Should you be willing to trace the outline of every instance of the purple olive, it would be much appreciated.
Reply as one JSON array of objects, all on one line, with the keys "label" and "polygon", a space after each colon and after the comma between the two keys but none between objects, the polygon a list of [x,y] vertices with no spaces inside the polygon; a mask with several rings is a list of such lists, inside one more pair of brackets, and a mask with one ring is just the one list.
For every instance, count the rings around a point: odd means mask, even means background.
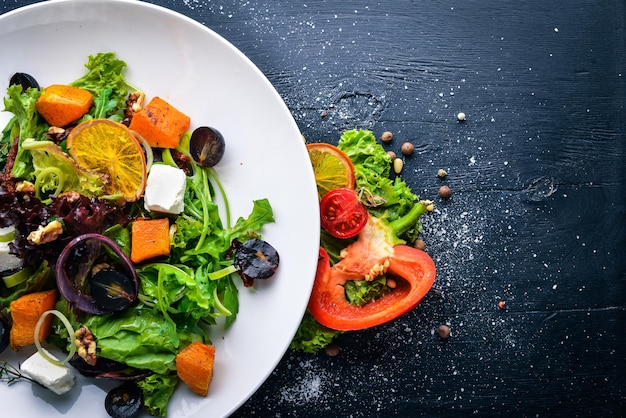
[{"label": "purple olive", "polygon": [[137,416],[140,412],[143,405],[143,392],[136,382],[132,381],[127,381],[109,391],[105,399],[105,408],[108,414],[114,418],[132,418]]},{"label": "purple olive", "polygon": [[265,241],[258,239],[250,239],[237,247],[234,259],[234,265],[238,268],[238,272],[244,282],[244,286],[250,287],[255,279],[266,279],[272,276],[278,268],[279,262],[279,253],[270,244]]},{"label": "purple olive", "polygon": [[10,85],[22,85],[22,91],[25,92],[28,88],[32,88],[39,89],[40,87],[38,83],[35,78],[30,75],[26,73],[22,73],[18,72],[13,75],[10,79]]},{"label": "purple olive", "polygon": [[200,127],[195,129],[191,136],[189,145],[190,149],[190,153],[195,162],[204,167],[214,167],[222,158],[225,151],[225,145],[224,138],[218,130],[210,127]]},{"label": "purple olive", "polygon": [[107,310],[113,312],[125,310],[135,302],[134,289],[135,287],[133,279],[119,270],[111,268],[104,268],[92,276],[90,282],[90,288],[91,296],[98,305]]}]

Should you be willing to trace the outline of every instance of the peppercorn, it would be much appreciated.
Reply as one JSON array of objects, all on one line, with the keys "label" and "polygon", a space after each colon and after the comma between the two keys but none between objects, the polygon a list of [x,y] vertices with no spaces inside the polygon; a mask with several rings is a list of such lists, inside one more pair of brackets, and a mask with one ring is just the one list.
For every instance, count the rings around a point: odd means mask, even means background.
[{"label": "peppercorn", "polygon": [[385,131],[381,136],[381,140],[386,143],[387,143],[391,142],[393,137],[393,133],[389,131]]},{"label": "peppercorn", "polygon": [[450,198],[452,193],[450,187],[446,185],[442,185],[439,190],[439,194],[441,198],[446,199]]},{"label": "peppercorn", "polygon": [[392,162],[396,159],[396,153],[393,151],[388,151],[387,153],[389,156]]},{"label": "peppercorn", "polygon": [[449,338],[449,337],[451,333],[450,327],[446,325],[440,325],[438,329],[438,334],[440,338],[445,339]]},{"label": "peppercorn", "polygon": [[340,350],[339,346],[335,343],[330,343],[329,345],[325,347],[325,353],[329,356],[333,357],[338,355]]},{"label": "peppercorn", "polygon": [[426,245],[425,241],[421,239],[417,239],[419,240],[416,240],[414,246],[416,249],[423,250],[425,249]]},{"label": "peppercorn", "polygon": [[413,144],[409,142],[405,142],[402,146],[401,149],[402,153],[407,156],[411,155],[412,154],[414,150],[414,146]]}]

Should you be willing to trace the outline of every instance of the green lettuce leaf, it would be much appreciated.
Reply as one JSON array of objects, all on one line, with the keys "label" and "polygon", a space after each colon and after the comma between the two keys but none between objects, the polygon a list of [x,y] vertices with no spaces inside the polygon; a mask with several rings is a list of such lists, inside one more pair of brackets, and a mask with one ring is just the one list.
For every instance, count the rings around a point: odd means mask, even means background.
[{"label": "green lettuce leaf", "polygon": [[186,329],[179,330],[175,324],[169,321],[157,312],[145,307],[135,307],[120,313],[88,317],[84,324],[93,333],[96,338],[99,356],[122,362],[132,367],[150,370],[163,375],[175,370],[175,356],[183,347],[194,341],[200,340],[204,337]]},{"label": "green lettuce leaf", "polygon": [[173,374],[166,375],[160,374],[153,374],[137,382],[139,386],[142,390],[144,395],[144,405],[152,416],[165,417],[167,414],[167,406],[170,399],[179,380],[177,376]]},{"label": "green lettuce leaf", "polygon": [[[26,294],[44,290],[53,289],[56,285],[54,274],[48,263],[44,261],[37,268],[33,268],[27,280],[21,283],[17,287],[8,288],[4,285],[0,285],[0,306],[8,307],[11,302]],[[28,265],[26,269],[32,269]]]},{"label": "green lettuce leaf", "polygon": [[367,130],[350,130],[344,132],[339,140],[338,147],[349,156],[355,167],[356,189],[371,213],[378,217],[384,217],[391,222],[401,217],[408,212],[418,200],[418,196],[414,194],[402,178],[398,177],[392,180],[390,176],[391,164],[390,158],[382,146],[378,144],[373,133]]},{"label": "green lettuce leaf", "polygon": [[111,118],[117,120],[121,120],[123,116],[123,110],[128,96],[129,90],[133,88],[125,79],[123,72],[127,65],[126,62],[117,58],[115,53],[110,52],[106,53],[99,53],[94,56],[89,56],[88,61],[84,66],[89,70],[86,74],[71,83],[71,86],[83,89],[89,91],[94,98],[94,102],[87,116],[83,117],[81,121],[92,118]]},{"label": "green lettuce leaf", "polygon": [[45,200],[50,193],[57,195],[63,192],[74,191],[89,197],[104,194],[104,182],[100,175],[82,170],[74,162],[61,148],[52,141],[44,140],[39,141],[29,138],[22,142],[23,151],[29,151],[32,159],[33,171],[32,175],[35,180],[35,187],[38,198]]},{"label": "green lettuce leaf", "polygon": [[317,322],[307,309],[295,336],[290,343],[290,348],[313,354],[326,347],[337,337],[343,333],[342,331],[333,330],[322,325]]},{"label": "green lettuce leaf", "polygon": [[41,94],[41,90],[30,88],[23,92],[21,85],[12,85],[7,90],[7,97],[4,98],[4,110],[10,112],[14,115],[2,132],[2,139],[0,143],[0,165],[4,171],[8,152],[12,144],[14,138],[19,137],[20,144],[11,174],[16,178],[21,179],[29,179],[33,169],[30,153],[26,152],[22,149],[21,144],[25,139],[32,138],[37,140],[45,138],[49,126],[43,118],[38,113],[35,106],[37,100]]}]

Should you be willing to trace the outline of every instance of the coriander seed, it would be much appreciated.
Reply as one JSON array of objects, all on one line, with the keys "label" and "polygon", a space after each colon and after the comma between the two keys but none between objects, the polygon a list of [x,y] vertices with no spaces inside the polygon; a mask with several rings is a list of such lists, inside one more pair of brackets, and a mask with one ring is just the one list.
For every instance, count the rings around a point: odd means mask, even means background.
[{"label": "coriander seed", "polygon": [[449,337],[451,333],[450,327],[446,325],[440,325],[438,329],[438,334],[440,338],[445,339],[449,338]]},{"label": "coriander seed", "polygon": [[401,149],[402,153],[407,156],[411,155],[414,151],[414,146],[413,144],[409,142],[405,142],[402,146]]},{"label": "coriander seed", "polygon": [[385,131],[381,136],[381,140],[386,143],[387,143],[391,142],[393,137],[393,133],[389,131]]},{"label": "coriander seed", "polygon": [[325,347],[325,352],[328,356],[333,357],[338,355],[340,350],[339,346],[335,343],[334,342]]}]

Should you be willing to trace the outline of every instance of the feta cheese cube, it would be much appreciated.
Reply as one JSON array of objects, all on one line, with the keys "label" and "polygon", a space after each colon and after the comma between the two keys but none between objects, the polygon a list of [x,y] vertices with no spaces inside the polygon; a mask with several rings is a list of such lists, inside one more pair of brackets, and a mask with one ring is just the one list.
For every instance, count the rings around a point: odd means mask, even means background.
[{"label": "feta cheese cube", "polygon": [[[19,268],[21,265],[21,259],[14,255],[9,253],[9,242],[0,242],[0,272]],[[11,233],[15,229],[12,227],[7,227],[5,228],[0,228],[0,233],[2,235]]]},{"label": "feta cheese cube", "polygon": [[[36,352],[21,364],[20,368],[22,373],[46,387],[55,393],[60,395],[69,391],[73,386],[75,382],[75,377],[72,371],[66,366],[60,366],[52,363],[43,357],[39,352]],[[53,355],[46,351],[49,356],[56,359]]]},{"label": "feta cheese cube", "polygon": [[163,164],[153,164],[148,175],[144,197],[144,206],[146,210],[174,214],[178,214],[182,212],[184,208],[184,196],[186,184],[186,175],[182,169]]}]

